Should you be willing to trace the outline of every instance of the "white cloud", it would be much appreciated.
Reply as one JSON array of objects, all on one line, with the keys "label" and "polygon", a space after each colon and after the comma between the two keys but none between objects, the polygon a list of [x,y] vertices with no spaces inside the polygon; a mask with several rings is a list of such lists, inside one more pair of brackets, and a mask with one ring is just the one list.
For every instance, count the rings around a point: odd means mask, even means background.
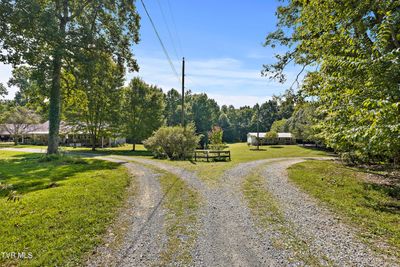
[{"label": "white cloud", "polygon": [[252,107],[257,103],[261,104],[271,99],[272,99],[272,97],[266,96],[253,96],[245,95],[247,96],[239,95],[225,95],[209,93],[208,96],[211,98],[216,100],[219,105],[228,105],[226,106],[232,105],[237,108],[244,106],[248,106]]},{"label": "white cloud", "polygon": [[[245,105],[253,106],[254,104],[263,102],[273,96],[281,93],[287,88],[294,78],[297,73],[293,70],[287,72],[288,80],[287,84],[283,85],[260,76],[261,66],[255,66],[252,68],[245,67],[241,61],[233,58],[213,58],[215,59],[194,60],[186,59],[186,66],[185,87],[195,92],[204,92],[217,101],[220,105],[227,104],[231,104],[237,107]],[[174,75],[167,61],[161,57],[148,57],[144,56],[138,59],[140,69],[140,73],[129,74],[128,77],[139,76],[149,83],[156,84],[161,87],[166,91],[172,88],[181,89],[181,83],[178,78]],[[175,61],[172,63],[177,67],[180,73],[181,62]]]},{"label": "white cloud", "polygon": [[[221,105],[228,105],[232,104],[236,107],[247,105],[252,106],[257,103],[261,103],[271,98],[271,96],[279,94],[289,87],[297,74],[293,68],[286,73],[288,77],[288,82],[283,85],[272,81],[260,75],[261,66],[256,65],[251,68],[247,67],[239,60],[232,58],[215,58],[211,59],[186,59],[186,68],[185,87],[195,92],[202,92],[206,93],[217,101]],[[174,75],[167,61],[159,55],[153,56],[141,56],[137,56],[140,69],[139,73],[131,73],[127,75],[126,84],[133,76],[141,76],[146,82],[157,85],[167,91],[172,88],[181,89],[180,77],[181,67],[181,62],[172,61],[179,74],[179,78]],[[0,64],[0,81],[6,85],[11,75],[11,65]],[[11,88],[7,98],[12,99],[17,88]]]}]

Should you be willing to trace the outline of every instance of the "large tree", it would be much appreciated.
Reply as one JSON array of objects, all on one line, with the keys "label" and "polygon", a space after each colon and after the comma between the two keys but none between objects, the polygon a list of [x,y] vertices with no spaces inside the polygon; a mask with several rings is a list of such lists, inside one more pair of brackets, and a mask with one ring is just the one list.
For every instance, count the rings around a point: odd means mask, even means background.
[{"label": "large tree", "polygon": [[168,126],[175,126],[181,124],[181,95],[177,90],[173,89],[171,89],[166,93],[165,100],[166,107],[165,110],[165,114],[166,122]]},{"label": "large tree", "polygon": [[389,0],[376,1],[372,0],[361,1],[355,0],[344,1],[324,0],[296,1],[292,0],[277,9],[278,29],[267,36],[266,45],[274,46],[279,45],[287,46],[288,50],[284,55],[278,55],[276,63],[264,66],[264,74],[280,80],[285,80],[284,68],[293,62],[302,66],[303,70],[314,64],[313,70],[307,75],[302,88],[306,96],[313,96],[320,107],[316,110],[322,117],[319,125],[320,135],[328,145],[348,159],[367,162],[394,161],[400,160],[400,35],[400,2]]},{"label": "large tree", "polygon": [[60,123],[61,83],[62,75],[64,71],[73,69],[77,61],[83,60],[81,54],[93,51],[102,51],[112,54],[114,60],[122,69],[125,65],[132,71],[139,70],[131,49],[132,45],[139,42],[138,30],[140,18],[136,10],[134,1],[119,0],[115,1],[108,0],[94,1],[62,0],[45,1],[33,0],[25,0],[23,1],[0,1],[0,61],[17,65],[26,64],[35,68],[40,75],[40,83],[50,100],[49,113],[50,128],[49,135],[48,154],[58,153],[58,136]]},{"label": "large tree", "polygon": [[75,70],[78,73],[70,77],[68,82],[73,88],[68,97],[64,102],[66,109],[65,113],[69,123],[75,126],[76,129],[89,133],[92,150],[96,148],[99,138],[110,136],[111,132],[116,130],[114,126],[119,122],[119,115],[121,110],[120,105],[122,94],[122,88],[124,79],[122,71],[112,60],[108,54],[95,54],[97,55],[88,54],[86,60],[77,66]]},{"label": "large tree", "polygon": [[203,93],[204,94],[194,94],[189,97],[189,102],[191,106],[191,110],[192,114],[188,116],[194,121],[197,132],[203,134],[204,137],[206,137],[209,130],[211,130],[212,126],[216,124],[218,120],[220,113],[220,109],[217,103],[214,99],[210,99],[207,95]]},{"label": "large tree", "polygon": [[133,78],[127,88],[124,88],[122,121],[124,125],[125,135],[131,140],[133,144],[132,150],[135,150],[135,144],[151,136],[152,133],[163,125],[165,120],[164,117],[164,113],[165,107],[163,91],[155,86],[151,86],[147,84],[140,78]]}]

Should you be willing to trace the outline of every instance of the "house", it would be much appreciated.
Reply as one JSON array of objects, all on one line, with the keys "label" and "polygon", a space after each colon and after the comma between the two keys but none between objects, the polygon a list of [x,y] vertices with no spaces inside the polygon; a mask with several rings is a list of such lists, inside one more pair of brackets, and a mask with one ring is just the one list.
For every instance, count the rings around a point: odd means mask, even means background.
[{"label": "house", "polygon": [[277,132],[278,136],[277,138],[273,140],[269,140],[265,138],[265,132],[262,132],[258,133],[259,138],[257,138],[257,132],[251,132],[247,134],[247,144],[250,145],[257,146],[257,144],[261,145],[268,144],[275,144],[286,145],[295,144],[296,142],[295,138],[294,137],[291,133],[278,133]]},{"label": "house", "polygon": [[[41,124],[21,125],[6,124],[0,125],[0,141],[5,142],[14,141],[14,138],[18,138],[18,142],[22,144],[47,145],[49,132],[49,123],[48,121]],[[60,145],[71,146],[90,146],[91,142],[89,134],[63,122],[60,125],[59,137]],[[109,137],[101,137],[97,142],[97,146],[101,147],[108,146],[115,146],[126,143],[126,138],[118,137],[113,138]]]}]

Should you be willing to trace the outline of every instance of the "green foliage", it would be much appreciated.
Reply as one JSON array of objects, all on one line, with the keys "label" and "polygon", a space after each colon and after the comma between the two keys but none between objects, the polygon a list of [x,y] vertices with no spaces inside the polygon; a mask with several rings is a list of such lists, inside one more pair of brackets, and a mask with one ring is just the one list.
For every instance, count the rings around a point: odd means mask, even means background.
[{"label": "green foliage", "polygon": [[188,159],[192,157],[194,151],[198,145],[200,140],[201,136],[196,135],[196,133],[194,125],[189,125],[185,127],[178,126],[168,127],[162,127],[155,132],[151,137],[147,139],[143,142],[146,149],[151,150],[155,157],[160,158],[167,157],[170,159]]},{"label": "green foliage", "polygon": [[165,114],[166,122],[167,126],[175,126],[180,124],[181,122],[181,95],[177,90],[173,89],[172,89],[166,93],[165,100],[166,105],[165,110]]},{"label": "green foliage", "polygon": [[223,150],[226,146],[223,142],[223,131],[221,127],[217,126],[213,126],[211,131],[208,134],[209,145],[207,146],[212,150]]},{"label": "green foliage", "polygon": [[287,121],[286,125],[289,132],[293,134],[297,139],[301,139],[305,142],[312,142],[321,143],[321,140],[316,136],[317,132],[314,125],[318,122],[318,116],[316,110],[316,103],[310,102],[304,102],[297,105],[293,114]]},{"label": "green foliage", "polygon": [[399,1],[332,1],[313,0],[311,1],[288,1],[286,5],[278,8],[278,29],[267,36],[265,45],[286,45],[289,51],[282,55],[277,55],[277,63],[264,66],[264,74],[274,79],[285,80],[283,70],[291,62],[305,66],[317,66],[316,70],[308,73],[302,86],[304,96],[313,96],[318,105],[316,112],[321,118],[316,128],[319,137],[328,145],[351,161],[372,163],[389,162],[398,163],[400,159],[400,103],[400,43],[398,39],[400,28]]},{"label": "green foliage", "polygon": [[270,145],[277,144],[278,140],[278,133],[275,131],[272,130],[268,132],[265,135],[265,143]]},{"label": "green foliage", "polygon": [[128,87],[124,89],[122,103],[122,117],[123,131],[133,144],[138,143],[149,137],[152,133],[164,124],[164,112],[165,108],[164,95],[161,90],[155,86],[151,86],[147,84],[139,78],[134,78],[130,83]]},{"label": "green foliage", "polygon": [[2,97],[8,94],[7,88],[1,83],[0,84],[0,97]]},{"label": "green foliage", "polygon": [[25,107],[21,106],[17,106],[11,108],[3,114],[1,119],[4,124],[0,127],[7,132],[13,137],[15,144],[18,144],[18,139],[29,131],[31,131],[34,124],[38,124],[40,121],[40,116],[33,111]]},{"label": "green foliage", "polygon": [[77,64],[86,64],[88,53],[94,55],[105,53],[123,70],[126,65],[132,71],[138,70],[138,66],[130,47],[139,42],[139,18],[134,1],[80,1],[76,0],[64,1],[49,1],[27,0],[25,1],[0,1],[0,61],[13,64],[15,66],[27,65],[33,69],[35,78],[43,92],[49,99],[49,119],[50,123],[49,140],[49,153],[56,153],[58,148],[58,137],[61,113],[61,95],[63,94],[61,86],[64,72],[75,74]]},{"label": "green foliage", "polygon": [[214,99],[210,99],[207,95],[203,93],[204,94],[195,94],[188,96],[188,100],[191,106],[191,113],[189,117],[193,121],[197,131],[199,133],[206,135],[209,129],[211,129],[214,124],[216,124],[220,114],[220,110],[218,105]]},{"label": "green foliage", "polygon": [[65,75],[66,86],[73,86],[67,99],[65,99],[65,112],[67,120],[74,128],[75,131],[88,133],[90,137],[92,149],[96,147],[99,137],[106,137],[110,136],[112,132],[118,132],[119,119],[121,107],[120,103],[121,95],[121,90],[123,83],[123,74],[117,64],[115,64],[108,54],[86,54],[87,60],[83,63],[78,65],[76,75]]},{"label": "green foliage", "polygon": [[286,119],[280,119],[282,120],[278,120],[274,121],[274,122],[271,127],[271,131],[276,132],[288,132],[289,130],[288,123],[287,125],[288,120]]}]

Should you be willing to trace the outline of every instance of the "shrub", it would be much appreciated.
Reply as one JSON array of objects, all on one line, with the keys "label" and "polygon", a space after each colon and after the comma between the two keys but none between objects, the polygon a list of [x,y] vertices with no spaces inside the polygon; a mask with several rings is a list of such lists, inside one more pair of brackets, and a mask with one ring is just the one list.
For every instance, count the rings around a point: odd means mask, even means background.
[{"label": "shrub", "polygon": [[197,146],[200,140],[201,136],[196,135],[194,125],[190,124],[184,128],[180,126],[168,127],[162,127],[153,133],[151,137],[147,139],[143,142],[146,149],[152,152],[155,157],[159,158],[163,158],[167,157],[170,159],[187,159],[192,157],[193,153]]}]

